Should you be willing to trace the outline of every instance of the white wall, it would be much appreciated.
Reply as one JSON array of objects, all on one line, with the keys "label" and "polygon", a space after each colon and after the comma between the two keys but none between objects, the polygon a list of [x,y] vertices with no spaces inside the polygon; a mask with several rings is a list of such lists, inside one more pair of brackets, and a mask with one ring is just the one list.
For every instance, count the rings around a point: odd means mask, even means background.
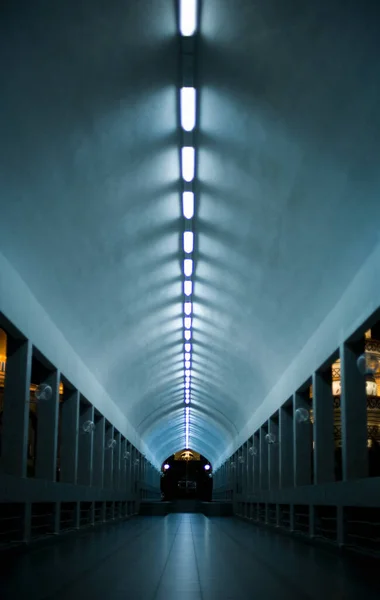
[{"label": "white wall", "polygon": [[52,362],[71,383],[141,452],[158,468],[161,467],[123,414],[101,386],[94,376],[84,364],[46,312],[37,301],[21,278],[4,256],[0,252],[0,310],[40,351],[48,360]]},{"label": "white wall", "polygon": [[234,444],[230,445],[224,454],[215,466],[217,468],[264,423],[268,420],[275,411],[279,409],[282,405],[333,353],[339,346],[363,324],[380,305],[380,242],[358,272],[338,302],[324,320],[269,393],[236,439]]}]

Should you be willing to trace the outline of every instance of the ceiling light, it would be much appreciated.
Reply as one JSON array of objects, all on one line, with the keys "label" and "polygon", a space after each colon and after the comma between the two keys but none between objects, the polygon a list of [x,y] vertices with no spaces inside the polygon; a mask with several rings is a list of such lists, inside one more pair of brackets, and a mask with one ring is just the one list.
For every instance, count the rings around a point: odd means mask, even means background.
[{"label": "ceiling light", "polygon": [[190,296],[192,293],[192,281],[190,280],[185,280],[184,283],[184,293],[186,296]]},{"label": "ceiling light", "polygon": [[182,128],[186,131],[191,131],[194,129],[196,121],[196,91],[194,87],[183,87],[180,92],[181,110],[181,122]]},{"label": "ceiling light", "polygon": [[190,369],[191,363],[191,361],[189,360],[185,360],[185,369]]},{"label": "ceiling light", "polygon": [[179,13],[180,31],[181,35],[188,37],[194,35],[196,30],[197,22],[197,0],[180,0]]},{"label": "ceiling light", "polygon": [[193,260],[191,259],[184,259],[184,272],[185,276],[189,277],[192,275],[193,269]]},{"label": "ceiling light", "polygon": [[189,382],[185,382],[185,388],[188,389],[189,389],[190,385],[190,383]]},{"label": "ceiling light", "polygon": [[195,170],[195,151],[193,147],[187,146],[182,148],[182,175],[183,179],[187,182],[191,182],[194,178]]},{"label": "ceiling light", "polygon": [[186,341],[187,339],[187,341],[191,339],[192,335],[192,334],[191,330],[185,330],[184,333],[184,337]]},{"label": "ceiling light", "polygon": [[190,354],[191,350],[191,344],[189,343],[185,343],[184,348],[185,348],[185,352],[189,352]]},{"label": "ceiling light", "polygon": [[185,399],[185,404],[189,404],[190,402],[190,400],[187,396]]},{"label": "ceiling light", "polygon": [[191,315],[192,311],[192,303],[190,302],[185,302],[184,305],[184,313],[187,315]]},{"label": "ceiling light", "polygon": [[191,317],[185,317],[184,320],[184,325],[185,329],[190,329],[191,327]]},{"label": "ceiling light", "polygon": [[193,218],[194,214],[194,194],[193,192],[185,191],[182,196],[183,214],[183,215],[186,219],[190,219]]},{"label": "ceiling light", "polygon": [[185,375],[186,377],[190,377],[190,370],[188,369],[185,370]]},{"label": "ceiling light", "polygon": [[185,356],[184,354],[185,361],[190,361],[191,357],[191,353],[189,352],[185,352]]},{"label": "ceiling light", "polygon": [[183,248],[185,253],[189,253],[193,252],[194,240],[193,232],[191,231],[185,231],[183,235]]}]

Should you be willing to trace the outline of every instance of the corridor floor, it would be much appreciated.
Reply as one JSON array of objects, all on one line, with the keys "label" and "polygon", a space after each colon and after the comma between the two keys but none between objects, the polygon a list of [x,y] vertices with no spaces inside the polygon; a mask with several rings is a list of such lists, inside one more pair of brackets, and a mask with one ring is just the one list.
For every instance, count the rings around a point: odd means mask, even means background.
[{"label": "corridor floor", "polygon": [[208,518],[199,514],[172,514],[166,517],[141,517],[71,536],[51,545],[38,547],[9,561],[1,560],[0,600],[48,599],[69,600],[212,600],[293,599],[352,600],[364,597],[368,600],[379,598],[378,588],[368,577],[369,569],[325,551],[232,518]]}]

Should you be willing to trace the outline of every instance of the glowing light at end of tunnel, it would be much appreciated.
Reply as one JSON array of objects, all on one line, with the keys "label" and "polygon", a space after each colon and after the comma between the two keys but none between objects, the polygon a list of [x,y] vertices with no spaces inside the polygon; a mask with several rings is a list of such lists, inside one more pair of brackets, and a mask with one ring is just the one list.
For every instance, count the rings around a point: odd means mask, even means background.
[{"label": "glowing light at end of tunnel", "polygon": [[181,157],[182,155],[182,175],[183,179],[187,182],[191,182],[194,178],[195,172],[195,149],[190,146],[185,146],[182,149]]},{"label": "glowing light at end of tunnel", "polygon": [[182,128],[186,131],[191,131],[194,129],[196,122],[196,91],[194,87],[182,87],[180,93],[180,98],[181,122]]},{"label": "glowing light at end of tunnel", "polygon": [[184,305],[184,311],[185,315],[191,315],[192,311],[192,303],[190,302],[185,302]]},{"label": "glowing light at end of tunnel", "polygon": [[192,289],[193,285],[191,280],[185,280],[184,283],[184,293],[186,296],[190,296],[192,293]]},{"label": "glowing light at end of tunnel", "polygon": [[179,22],[180,32],[182,36],[188,37],[194,35],[197,25],[197,0],[180,0],[179,11]]},{"label": "glowing light at end of tunnel", "polygon": [[187,219],[189,219],[193,218],[194,214],[194,194],[193,192],[185,191],[187,192],[183,192],[182,198],[183,216]]},{"label": "glowing light at end of tunnel", "polygon": [[194,243],[194,239],[193,232],[191,231],[185,231],[183,235],[183,246],[184,252],[188,254],[193,252]]}]

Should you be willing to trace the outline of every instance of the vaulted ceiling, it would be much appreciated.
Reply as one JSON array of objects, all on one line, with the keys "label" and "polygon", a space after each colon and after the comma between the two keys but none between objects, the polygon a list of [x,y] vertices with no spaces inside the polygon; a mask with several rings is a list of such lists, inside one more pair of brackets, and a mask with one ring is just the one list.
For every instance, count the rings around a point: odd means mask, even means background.
[{"label": "vaulted ceiling", "polygon": [[[378,10],[370,2],[290,0],[203,0],[200,6],[196,60],[196,83],[199,107],[196,140],[197,168],[194,226],[195,231],[191,400],[189,446],[216,462],[339,298],[379,239],[379,116]],[[107,392],[160,461],[184,446],[182,231],[180,160],[181,135],[178,116],[179,42],[176,1],[170,0],[78,0],[25,2],[15,0],[0,7],[0,104],[1,152],[0,249]]]}]

